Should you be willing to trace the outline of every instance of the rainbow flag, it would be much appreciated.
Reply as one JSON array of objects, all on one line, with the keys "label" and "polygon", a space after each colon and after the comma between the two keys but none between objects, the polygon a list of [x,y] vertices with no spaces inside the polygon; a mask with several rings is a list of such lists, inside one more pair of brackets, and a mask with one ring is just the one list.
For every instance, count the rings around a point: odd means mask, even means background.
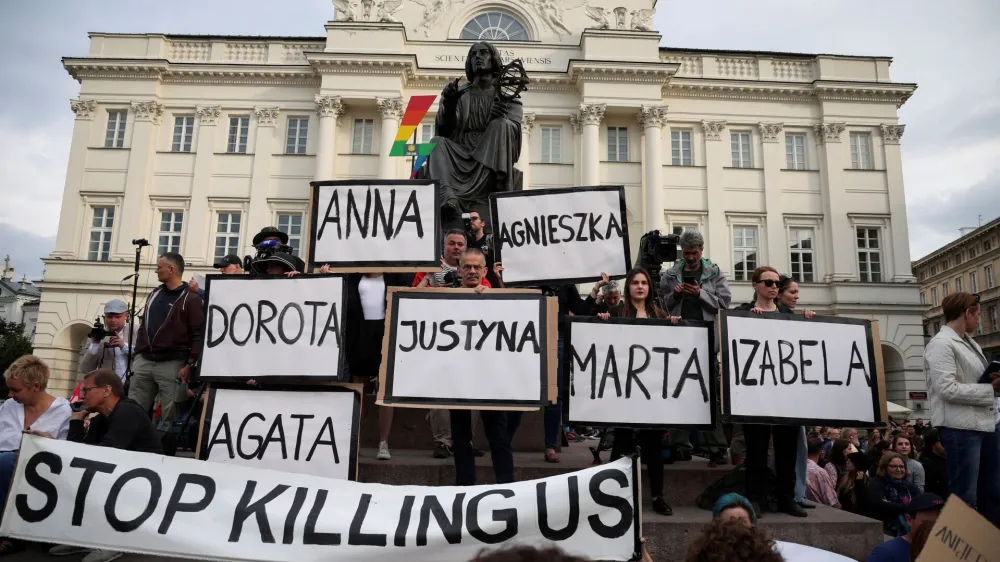
[{"label": "rainbow flag", "polygon": [[437,96],[431,95],[427,96],[411,96],[389,154],[391,156],[408,156],[423,157],[420,163],[434,148],[434,143],[414,143],[410,140],[421,123]]}]

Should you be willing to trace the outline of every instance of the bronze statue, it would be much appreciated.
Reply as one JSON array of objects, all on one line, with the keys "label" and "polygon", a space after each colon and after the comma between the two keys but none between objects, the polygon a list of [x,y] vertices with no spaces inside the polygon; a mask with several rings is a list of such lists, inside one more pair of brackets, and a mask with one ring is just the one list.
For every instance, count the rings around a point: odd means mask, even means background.
[{"label": "bronze statue", "polygon": [[461,227],[461,214],[475,210],[488,217],[490,192],[520,190],[520,172],[513,167],[521,152],[521,126],[523,109],[518,96],[528,81],[518,60],[505,67],[497,49],[489,43],[479,42],[470,47],[465,67],[468,83],[460,85],[460,78],[444,87],[436,120],[436,137],[430,141],[436,144],[419,176],[438,180],[442,198],[442,224],[443,228]]}]

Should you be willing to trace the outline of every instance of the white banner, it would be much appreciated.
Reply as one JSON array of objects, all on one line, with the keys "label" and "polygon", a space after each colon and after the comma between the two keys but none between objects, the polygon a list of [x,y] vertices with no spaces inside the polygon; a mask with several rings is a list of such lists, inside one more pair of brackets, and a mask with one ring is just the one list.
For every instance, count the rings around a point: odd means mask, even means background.
[{"label": "white banner", "polygon": [[313,182],[311,225],[310,263],[315,266],[327,264],[338,270],[347,271],[373,267],[410,268],[417,270],[439,269],[442,245],[437,186],[432,180],[346,180],[348,181]]},{"label": "white banner", "polygon": [[169,457],[25,436],[0,527],[3,536],[35,541],[204,560],[245,560],[279,562],[392,562],[467,562],[483,548],[556,544],[573,555],[600,560],[628,560],[638,556],[640,531],[637,472],[631,458],[542,480],[471,487],[428,487],[367,484]]},{"label": "white banner", "polygon": [[531,286],[576,283],[599,280],[603,271],[613,278],[624,278],[631,267],[624,187],[606,186],[535,190],[491,194],[492,229],[494,236],[495,258],[504,265],[503,279],[507,286]]},{"label": "white banner", "polygon": [[354,480],[356,476],[360,411],[360,394],[349,389],[334,387],[310,386],[281,391],[267,391],[247,389],[211,388],[203,437],[208,446],[206,460],[226,464],[233,464],[341,479]]},{"label": "white banner", "polygon": [[574,423],[631,427],[714,426],[715,367],[711,352],[713,348],[710,325],[693,322],[689,325],[674,325],[665,320],[573,318],[569,319],[569,336],[566,341],[565,365],[570,378],[570,392],[567,404],[567,419]]},{"label": "white banner", "polygon": [[380,386],[386,403],[437,405],[539,406],[547,402],[548,359],[545,299],[540,294],[508,293],[493,288],[481,294],[457,289],[436,291],[393,291],[391,299],[391,325],[387,326],[386,351],[383,355],[384,382]]},{"label": "white banner", "polygon": [[807,425],[870,425],[876,422],[883,397],[879,397],[870,322],[856,319],[819,316],[809,320],[794,315],[762,316],[750,312],[728,311],[723,314],[723,334],[724,388],[723,413],[737,421]]},{"label": "white banner", "polygon": [[241,275],[209,275],[206,280],[206,326],[200,373],[205,380],[275,377],[307,377],[317,380],[338,380],[341,360],[341,342],[345,317],[345,284],[342,276],[305,274],[290,278],[264,278]]}]

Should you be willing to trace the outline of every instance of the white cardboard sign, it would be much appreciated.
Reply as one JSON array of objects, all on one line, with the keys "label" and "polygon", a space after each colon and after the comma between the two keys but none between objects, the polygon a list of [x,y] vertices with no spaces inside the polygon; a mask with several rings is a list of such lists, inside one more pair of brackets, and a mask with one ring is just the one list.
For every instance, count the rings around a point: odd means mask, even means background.
[{"label": "white cardboard sign", "polygon": [[34,541],[201,560],[244,560],[278,562],[467,562],[483,549],[528,545],[557,545],[573,555],[596,560],[637,560],[641,549],[637,466],[631,458],[541,480],[468,487],[392,486],[362,483],[92,446],[28,435],[24,439],[0,526],[3,536]]},{"label": "white cardboard sign", "polygon": [[201,361],[201,377],[208,380],[290,377],[307,378],[311,380],[339,380],[342,361],[341,346],[345,316],[346,287],[342,276],[302,274],[293,278],[279,277],[254,277],[242,275],[208,275],[206,283],[205,337]]},{"label": "white cardboard sign", "polygon": [[495,193],[491,195],[491,227],[494,234],[495,259],[504,265],[503,278],[506,286],[532,286],[587,282],[599,280],[603,271],[613,278],[624,278],[631,267],[624,186],[601,186]]}]

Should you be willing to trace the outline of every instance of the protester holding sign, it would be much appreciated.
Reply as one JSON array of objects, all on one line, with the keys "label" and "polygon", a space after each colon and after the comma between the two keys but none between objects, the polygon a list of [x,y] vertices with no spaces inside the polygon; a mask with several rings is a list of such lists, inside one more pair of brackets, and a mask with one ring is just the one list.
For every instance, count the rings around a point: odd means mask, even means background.
[{"label": "protester holding sign", "polygon": [[[649,477],[649,492],[652,498],[652,509],[662,515],[672,515],[673,511],[664,499],[663,450],[663,436],[666,428],[654,429],[645,429],[634,431],[628,428],[616,428],[614,432],[614,441],[611,457],[612,461],[635,451],[636,444],[640,446],[642,460],[646,463]],[[625,286],[628,294],[620,313],[623,318],[651,318],[668,319],[676,323],[680,318],[674,316],[668,316],[657,305],[649,273],[644,268],[636,267],[631,270],[626,277]],[[610,319],[610,313],[600,313],[599,317],[605,320]]]}]

